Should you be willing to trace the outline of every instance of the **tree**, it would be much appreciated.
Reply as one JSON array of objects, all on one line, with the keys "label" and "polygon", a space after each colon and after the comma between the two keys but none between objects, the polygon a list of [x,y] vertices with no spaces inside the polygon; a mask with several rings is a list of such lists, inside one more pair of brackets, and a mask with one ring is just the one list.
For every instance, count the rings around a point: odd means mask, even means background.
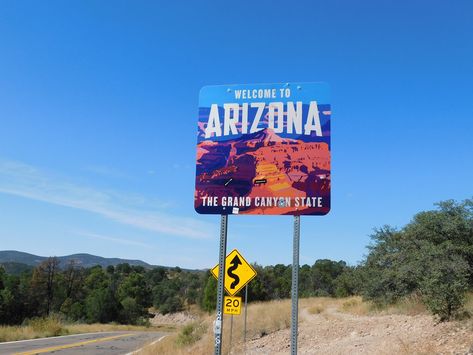
[{"label": "tree", "polygon": [[421,281],[419,289],[424,302],[428,309],[435,315],[439,316],[441,321],[449,320],[458,314],[461,310],[465,301],[465,297],[468,287],[469,265],[462,257],[453,253],[447,248],[431,250],[430,254],[426,258],[430,268]]},{"label": "tree", "polygon": [[391,303],[412,293],[420,293],[424,302],[428,308],[442,320],[447,320],[454,316],[462,307],[464,300],[464,295],[468,286],[472,287],[473,271],[473,200],[466,200],[460,203],[449,200],[438,204],[436,210],[421,212],[415,215],[411,222],[399,231],[387,226],[375,231],[372,237],[373,243],[369,249],[369,253],[361,269],[363,283],[362,292],[365,298],[381,303]]},{"label": "tree", "polygon": [[17,324],[23,321],[26,311],[27,297],[22,293],[21,278],[15,275],[8,275],[4,273],[2,268],[0,268],[0,324]]},{"label": "tree", "polygon": [[104,323],[118,320],[119,304],[116,299],[112,285],[110,275],[105,272],[100,266],[96,266],[88,269],[88,274],[84,282],[84,290],[85,294],[84,307],[85,317],[89,323],[97,322]]},{"label": "tree", "polygon": [[50,314],[53,301],[55,293],[56,285],[56,281],[60,260],[55,257],[50,257],[42,262],[35,268],[33,272],[32,283],[32,290],[39,304],[45,308],[45,314],[48,315]]},{"label": "tree", "polygon": [[324,259],[322,260],[317,260],[312,267],[312,279],[315,295],[320,296],[332,296],[335,294],[334,289],[334,282],[337,277],[342,274],[346,267],[346,263],[343,261],[336,262],[328,259]]},{"label": "tree", "polygon": [[118,305],[116,300],[113,295],[108,288],[99,288],[93,290],[87,297],[85,301],[85,311],[87,320],[89,323],[93,323],[97,322],[102,323],[107,323],[117,319],[118,311]]},{"label": "tree", "polygon": [[122,323],[127,324],[138,324],[140,319],[143,315],[143,309],[142,305],[138,304],[135,298],[129,297],[124,298],[120,301],[122,308],[120,312],[120,319]]},{"label": "tree", "polygon": [[151,304],[151,293],[145,281],[145,277],[141,274],[133,272],[125,277],[119,285],[117,293],[117,297],[122,309],[121,312],[122,317],[121,321],[125,323],[137,324],[140,317],[146,316],[148,313],[147,309]]},{"label": "tree", "polygon": [[211,274],[209,277],[208,275],[207,283],[204,289],[204,295],[202,301],[202,308],[208,312],[212,312],[216,309],[217,293],[217,281]]},{"label": "tree", "polygon": [[342,273],[335,279],[333,283],[334,287],[334,296],[339,297],[346,297],[354,295],[359,294],[363,286],[361,271],[361,267],[346,267]]}]

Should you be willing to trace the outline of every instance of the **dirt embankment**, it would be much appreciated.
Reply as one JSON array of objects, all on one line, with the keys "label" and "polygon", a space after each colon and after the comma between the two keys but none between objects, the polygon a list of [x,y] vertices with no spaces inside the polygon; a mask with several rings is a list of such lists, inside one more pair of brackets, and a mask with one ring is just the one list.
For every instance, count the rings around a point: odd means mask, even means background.
[{"label": "dirt embankment", "polygon": [[[341,312],[335,307],[329,307],[317,314],[312,314],[305,308],[301,309],[300,316],[298,354],[305,354],[449,354],[473,354],[473,331],[469,323],[452,322],[448,323],[437,323],[430,315],[379,315],[361,316]],[[247,345],[246,354],[285,354],[289,353],[290,335],[290,329],[284,329],[250,341]]]},{"label": "dirt embankment", "polygon": [[159,312],[154,313],[154,317],[150,319],[151,326],[161,326],[165,325],[178,326],[182,326],[198,320],[197,316],[187,312],[168,313],[164,315],[160,314]]}]

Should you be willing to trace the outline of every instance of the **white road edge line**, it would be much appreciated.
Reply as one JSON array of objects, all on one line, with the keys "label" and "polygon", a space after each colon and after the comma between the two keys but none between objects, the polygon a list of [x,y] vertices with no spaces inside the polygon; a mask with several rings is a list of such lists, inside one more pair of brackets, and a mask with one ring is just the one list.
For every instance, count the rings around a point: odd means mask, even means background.
[{"label": "white road edge line", "polygon": [[87,335],[102,334],[112,334],[117,332],[111,331],[107,332],[99,332],[81,333],[68,335],[49,337],[30,339],[21,340],[5,342],[0,342],[0,347],[3,345],[8,344],[12,344],[26,342],[39,341],[44,340],[61,338],[74,337]]},{"label": "white road edge line", "polygon": [[169,335],[165,335],[160,338],[152,342],[151,343],[144,346],[143,347],[136,350],[132,352],[125,354],[126,355],[134,355],[139,353],[140,351],[149,346],[151,346],[157,343]]}]

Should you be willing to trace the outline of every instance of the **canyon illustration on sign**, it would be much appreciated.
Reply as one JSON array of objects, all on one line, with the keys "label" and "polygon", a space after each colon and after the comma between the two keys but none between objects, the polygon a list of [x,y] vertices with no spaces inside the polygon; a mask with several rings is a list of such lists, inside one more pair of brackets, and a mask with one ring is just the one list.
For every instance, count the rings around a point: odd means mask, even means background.
[{"label": "canyon illustration on sign", "polygon": [[282,215],[325,215],[330,211],[331,171],[331,159],[330,124],[331,110],[328,86],[323,83],[280,83],[276,84],[258,84],[205,86],[200,90],[197,141],[196,185],[194,198],[196,212],[203,214],[259,214]]}]

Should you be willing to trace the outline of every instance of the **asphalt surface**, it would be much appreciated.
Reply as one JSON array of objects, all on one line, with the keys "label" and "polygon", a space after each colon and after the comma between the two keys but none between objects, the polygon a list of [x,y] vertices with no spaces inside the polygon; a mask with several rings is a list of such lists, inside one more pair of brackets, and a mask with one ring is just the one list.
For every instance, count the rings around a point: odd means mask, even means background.
[{"label": "asphalt surface", "polygon": [[20,354],[24,355],[43,354],[78,355],[105,355],[128,354],[148,344],[157,341],[167,333],[158,332],[116,331],[118,332],[107,332],[83,334],[30,340],[0,343],[0,354]]}]

